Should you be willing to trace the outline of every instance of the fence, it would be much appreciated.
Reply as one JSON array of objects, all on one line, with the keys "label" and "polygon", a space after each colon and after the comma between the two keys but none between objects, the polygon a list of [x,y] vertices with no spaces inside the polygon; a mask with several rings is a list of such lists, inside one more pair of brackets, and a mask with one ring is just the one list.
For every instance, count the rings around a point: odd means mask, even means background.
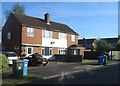
[{"label": "fence", "polygon": [[120,61],[120,51],[112,51],[112,55],[115,55],[115,59],[119,59]]},{"label": "fence", "polygon": [[82,62],[82,56],[80,55],[55,55],[56,59],[56,61],[67,62]]},{"label": "fence", "polygon": [[84,58],[82,59],[86,59],[97,60],[99,58],[97,57],[101,55],[100,52],[94,51],[85,51],[84,54]]}]

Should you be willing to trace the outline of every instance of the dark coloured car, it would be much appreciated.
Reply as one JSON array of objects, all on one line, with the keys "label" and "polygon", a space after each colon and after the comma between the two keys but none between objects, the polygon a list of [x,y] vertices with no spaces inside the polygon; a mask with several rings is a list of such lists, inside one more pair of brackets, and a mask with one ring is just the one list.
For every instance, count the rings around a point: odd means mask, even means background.
[{"label": "dark coloured car", "polygon": [[56,61],[56,57],[53,55],[52,57],[48,58],[48,61]]},{"label": "dark coloured car", "polygon": [[28,65],[31,66],[38,66],[36,65],[42,64],[43,66],[47,66],[45,65],[49,62],[48,61],[45,57],[44,59],[43,56],[37,53],[38,54],[34,54],[30,55],[27,57],[25,58],[29,60]]}]

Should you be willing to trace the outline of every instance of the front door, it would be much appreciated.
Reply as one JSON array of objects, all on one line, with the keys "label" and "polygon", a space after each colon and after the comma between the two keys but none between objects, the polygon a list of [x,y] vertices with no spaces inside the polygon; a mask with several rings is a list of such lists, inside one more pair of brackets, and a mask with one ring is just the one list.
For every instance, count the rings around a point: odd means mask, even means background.
[{"label": "front door", "polygon": [[26,47],[26,56],[28,56],[32,54],[33,54],[33,47]]}]

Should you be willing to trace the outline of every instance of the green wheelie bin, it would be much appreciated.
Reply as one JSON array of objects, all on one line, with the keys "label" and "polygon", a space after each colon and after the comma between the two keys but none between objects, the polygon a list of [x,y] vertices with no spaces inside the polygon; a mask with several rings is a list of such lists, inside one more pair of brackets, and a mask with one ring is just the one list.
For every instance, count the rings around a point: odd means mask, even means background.
[{"label": "green wheelie bin", "polygon": [[23,65],[24,61],[22,60],[13,60],[13,68],[12,66],[13,70],[13,76],[18,77],[22,77],[23,75],[23,71],[24,63]]}]

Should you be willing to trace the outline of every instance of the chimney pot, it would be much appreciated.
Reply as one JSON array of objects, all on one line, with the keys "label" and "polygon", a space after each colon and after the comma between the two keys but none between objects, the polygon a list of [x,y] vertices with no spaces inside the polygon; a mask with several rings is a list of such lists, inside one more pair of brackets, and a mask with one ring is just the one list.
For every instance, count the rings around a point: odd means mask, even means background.
[{"label": "chimney pot", "polygon": [[44,16],[45,19],[44,19],[47,24],[50,25],[50,14],[48,13],[47,12]]}]

